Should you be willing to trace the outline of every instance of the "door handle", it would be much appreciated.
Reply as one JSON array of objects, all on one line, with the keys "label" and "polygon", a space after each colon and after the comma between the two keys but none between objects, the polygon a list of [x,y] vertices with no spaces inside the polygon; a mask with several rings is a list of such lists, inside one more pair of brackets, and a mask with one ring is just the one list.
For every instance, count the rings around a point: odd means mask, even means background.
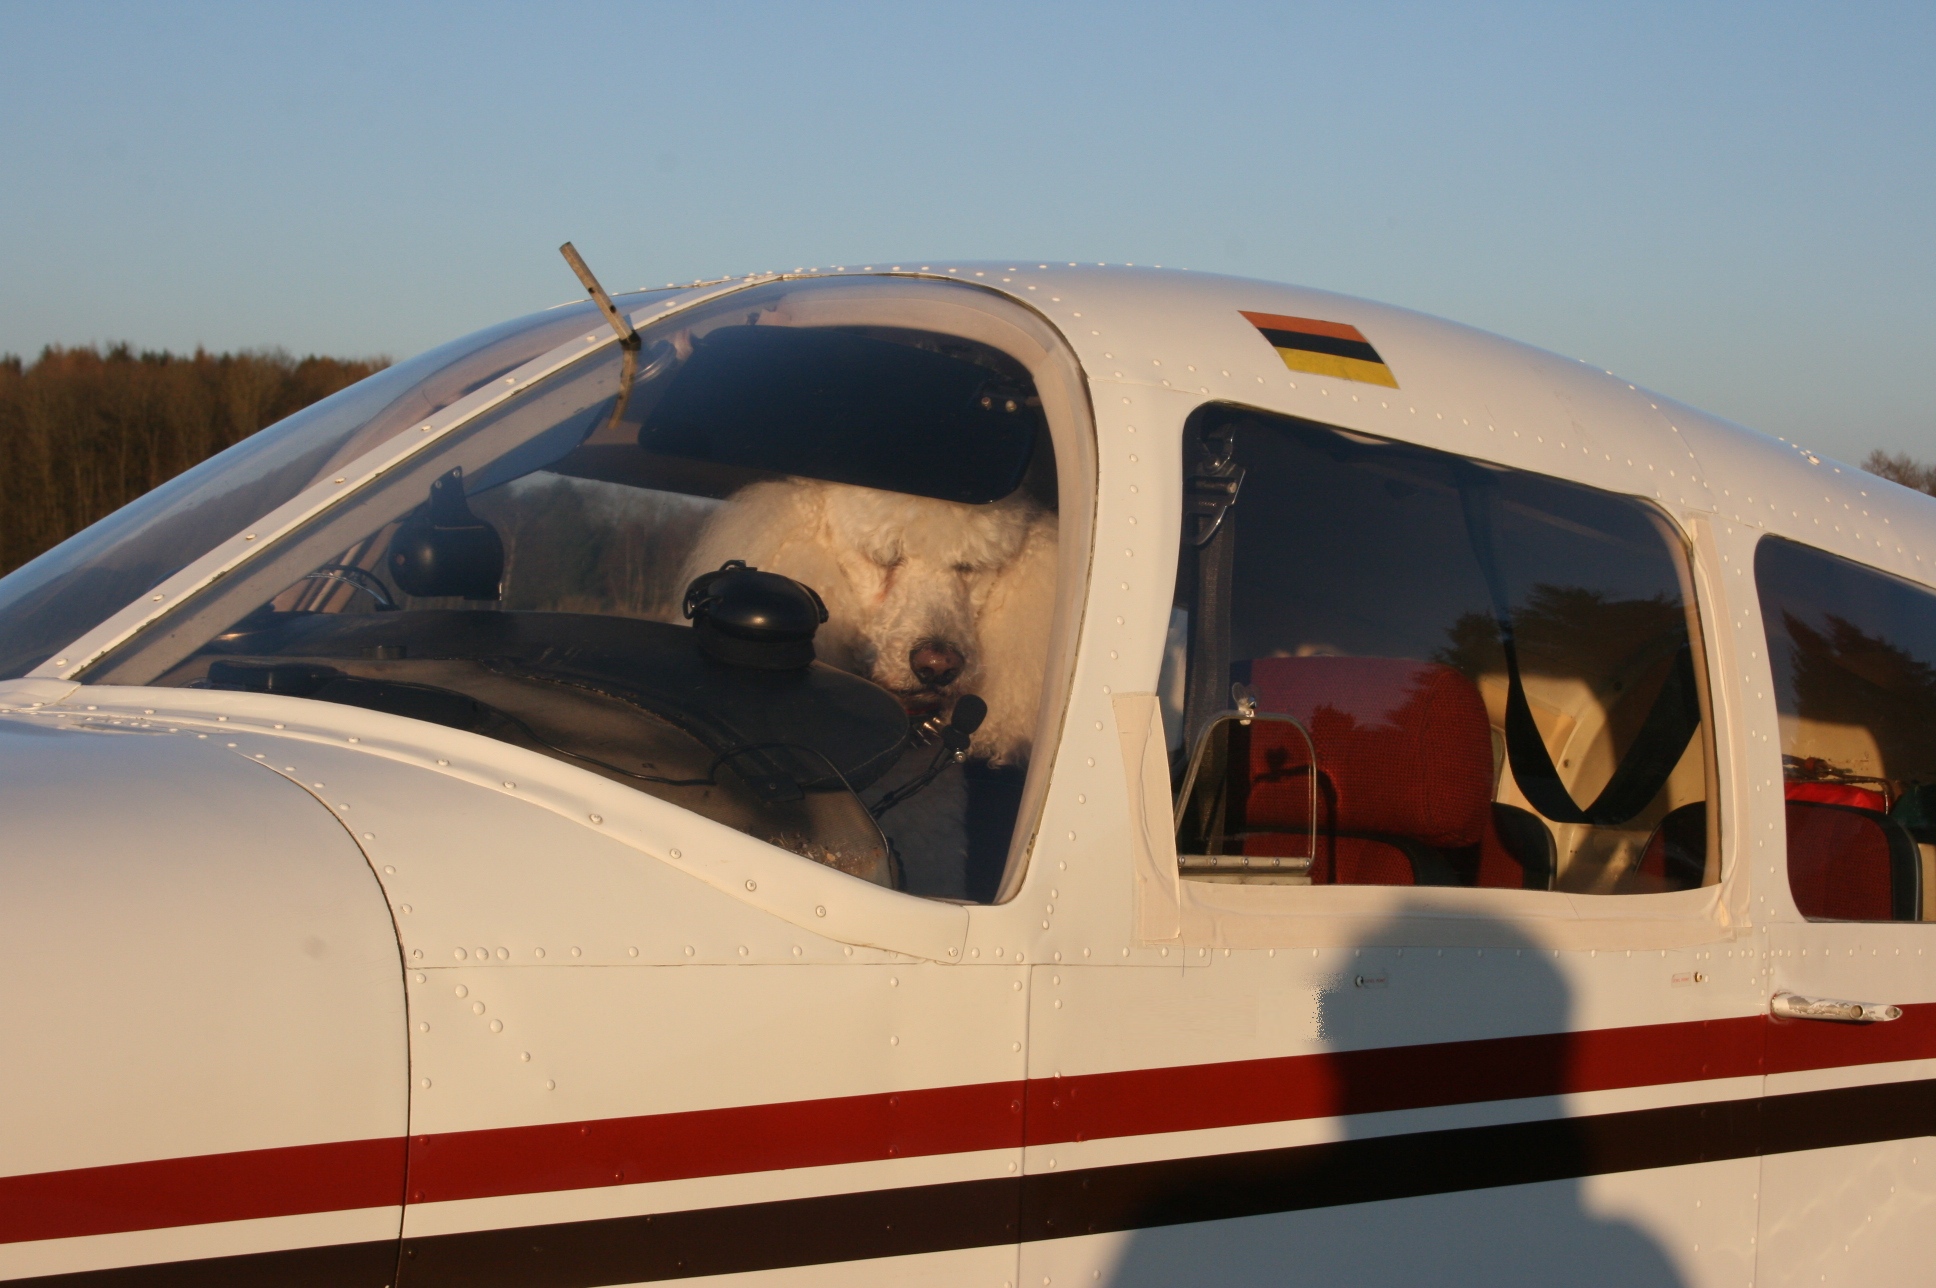
[{"label": "door handle", "polygon": [[1871,1023],[1898,1020],[1902,1014],[1901,1007],[1893,1005],[1807,997],[1786,992],[1774,994],[1770,1004],[1771,1013],[1777,1017],[1851,1023]]}]

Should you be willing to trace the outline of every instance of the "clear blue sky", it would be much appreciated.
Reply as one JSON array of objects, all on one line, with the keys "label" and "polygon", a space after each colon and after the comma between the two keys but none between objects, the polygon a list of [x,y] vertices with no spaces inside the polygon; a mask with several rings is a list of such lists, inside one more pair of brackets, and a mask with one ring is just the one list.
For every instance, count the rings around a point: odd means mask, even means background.
[{"label": "clear blue sky", "polygon": [[1304,283],[1419,308],[1582,357],[1697,405],[1850,459],[1877,445],[1936,458],[1936,6],[1755,4],[1566,5],[718,4],[32,4],[0,2],[0,353],[93,342],[404,356],[457,334],[579,293],[554,248],[570,237],[614,288],[779,267],[955,256],[1154,262]]}]

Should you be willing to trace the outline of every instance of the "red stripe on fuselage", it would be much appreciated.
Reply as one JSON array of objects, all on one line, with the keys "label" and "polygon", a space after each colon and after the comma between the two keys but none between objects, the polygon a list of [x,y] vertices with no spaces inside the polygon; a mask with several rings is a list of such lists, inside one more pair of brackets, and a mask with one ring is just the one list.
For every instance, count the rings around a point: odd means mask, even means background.
[{"label": "red stripe on fuselage", "polygon": [[1754,1075],[1760,1073],[1760,1016],[1721,1020],[1315,1054],[1196,1066],[1135,1070],[1038,1080],[1030,1087],[1029,1144],[1044,1144],[1434,1107]]},{"label": "red stripe on fuselage", "polygon": [[[1936,1058],[1936,1004],[1906,1006],[1899,1022],[1861,1026],[1747,1017],[1183,1066],[716,1109],[582,1122],[410,1137],[410,1202],[433,1202],[761,1172],[1104,1138],[1123,1137]],[[0,1178],[0,1243],[200,1224],[395,1204],[405,1140],[391,1139],[299,1146]]]},{"label": "red stripe on fuselage", "polygon": [[403,1198],[405,1139],[385,1138],[172,1158],[61,1171],[0,1177],[0,1244],[399,1205]]},{"label": "red stripe on fuselage", "polygon": [[449,1133],[411,1137],[410,1202],[429,1202],[735,1174],[1017,1147],[1022,1139],[1024,1084],[1017,1081],[558,1124]]}]

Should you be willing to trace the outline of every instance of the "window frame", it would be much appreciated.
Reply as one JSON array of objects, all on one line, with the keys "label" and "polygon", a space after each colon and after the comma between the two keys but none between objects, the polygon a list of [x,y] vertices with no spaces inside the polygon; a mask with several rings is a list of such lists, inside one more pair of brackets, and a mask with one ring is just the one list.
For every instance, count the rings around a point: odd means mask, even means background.
[{"label": "window frame", "polygon": [[[787,284],[812,294],[815,326],[873,325],[925,330],[982,343],[1006,353],[1029,371],[1043,405],[1057,470],[1056,604],[1029,768],[994,905],[1011,901],[1024,883],[1048,793],[1052,764],[1068,706],[1088,580],[1097,487],[1096,434],[1084,369],[1063,336],[1024,303],[982,285],[919,273],[760,278],[704,291],[630,315],[635,327],[657,326],[729,296]],[[568,379],[617,343],[609,327],[559,345],[424,421],[421,431],[388,439],[227,541],[60,652],[54,673],[52,659],[33,676],[142,687],[142,677],[114,674],[124,659],[159,636],[199,631],[213,603],[269,562],[262,557],[301,542],[351,497],[403,470],[495,409],[526,395],[541,397],[554,379]]]},{"label": "window frame", "polygon": [[[1463,456],[1483,466],[1530,474],[1640,504],[1676,539],[1702,722],[1710,881],[1693,889],[1637,894],[1609,894],[1456,886],[1294,885],[1177,879],[1164,891],[1139,877],[1145,924],[1177,925],[1183,944],[1246,947],[1362,941],[1368,927],[1406,923],[1405,942],[1489,945],[1513,941],[1506,919],[1539,925],[1541,937],[1564,946],[1669,948],[1726,939],[1748,911],[1737,893],[1739,865],[1728,849],[1739,810],[1732,798],[1731,739],[1721,733],[1732,701],[1720,687],[1719,659],[1711,641],[1726,638],[1722,589],[1710,569],[1719,565],[1712,532],[1697,511],[1680,516],[1653,497],[1605,489],[1560,475]],[[1395,438],[1237,402],[1208,400],[1189,407],[1179,424],[1180,521],[1189,493],[1189,428],[1210,409],[1457,456],[1433,445]],[[1176,832],[1166,825],[1159,833],[1153,808],[1144,825],[1160,852],[1153,858],[1167,872],[1176,870]],[[1188,533],[1179,530],[1179,550]],[[1168,907],[1150,908],[1152,898]]]},{"label": "window frame", "polygon": [[[1760,557],[1769,542],[1779,542],[1811,556],[1841,565],[1844,569],[1904,588],[1936,604],[1936,587],[1782,532],[1762,532],[1751,544],[1748,557],[1753,579],[1755,611],[1759,620],[1759,635],[1767,654],[1770,713],[1775,727],[1776,783],[1787,783],[1780,763],[1789,753],[1781,727],[1782,718],[1768,604],[1762,591]],[[1788,863],[1786,810],[1782,820],[1783,846],[1780,869],[1783,890],[1796,919],[1804,925],[1844,925],[1866,927],[1924,925],[1936,925],[1936,882],[1926,844],[1918,841],[1921,885],[1919,915],[1916,919],[1859,920],[1811,916],[1804,912],[1795,894]]]}]

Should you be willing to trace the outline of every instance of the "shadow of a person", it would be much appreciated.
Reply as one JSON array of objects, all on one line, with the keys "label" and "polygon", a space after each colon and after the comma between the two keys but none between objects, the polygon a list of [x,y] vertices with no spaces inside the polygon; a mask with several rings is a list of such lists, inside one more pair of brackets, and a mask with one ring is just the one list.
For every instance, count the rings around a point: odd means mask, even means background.
[{"label": "shadow of a person", "polygon": [[[1409,932],[1396,922],[1361,937],[1362,948],[1341,954],[1351,968],[1326,980],[1317,996],[1318,1034],[1330,1049],[1312,1075],[1327,1079],[1340,1133],[1310,1144],[1225,1155],[1175,1167],[1138,1201],[1142,1216],[1104,1280],[1133,1288],[1185,1285],[1414,1285],[1419,1283],[1678,1288],[1684,1281],[1657,1240],[1629,1221],[1592,1212],[1583,1185],[1609,1151],[1578,1119],[1568,1119],[1563,1094],[1573,1053],[1571,998],[1551,956],[1504,922],[1489,924],[1479,936],[1486,949],[1404,948]],[[1450,1045],[1492,1036],[1516,1039],[1502,1048]]]}]

